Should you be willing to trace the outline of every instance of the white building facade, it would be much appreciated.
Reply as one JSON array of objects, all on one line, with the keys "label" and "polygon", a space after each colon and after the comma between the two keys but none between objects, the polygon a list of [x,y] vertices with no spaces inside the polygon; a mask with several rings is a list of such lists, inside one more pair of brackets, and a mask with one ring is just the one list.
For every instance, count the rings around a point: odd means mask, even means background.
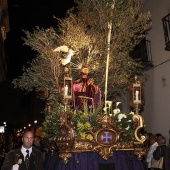
[{"label": "white building facade", "polygon": [[145,129],[149,132],[156,134],[156,133],[160,133],[167,138],[167,144],[170,136],[169,132],[170,128],[170,51],[165,50],[165,44],[164,31],[162,22],[162,18],[163,18],[170,13],[170,0],[146,0],[144,7],[144,12],[150,11],[152,18],[152,28],[147,35],[146,39],[151,41],[152,60],[154,67],[145,72],[149,75],[148,80],[145,84],[144,88],[145,96],[145,101],[144,110],[141,115],[143,116],[146,124],[147,125]]}]

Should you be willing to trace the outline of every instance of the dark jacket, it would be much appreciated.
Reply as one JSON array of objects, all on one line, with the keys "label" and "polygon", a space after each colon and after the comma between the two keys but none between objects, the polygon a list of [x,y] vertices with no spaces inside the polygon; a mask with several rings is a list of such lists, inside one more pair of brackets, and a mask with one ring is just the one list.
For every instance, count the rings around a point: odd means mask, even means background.
[{"label": "dark jacket", "polygon": [[41,152],[34,148],[32,148],[32,152],[30,156],[30,159],[29,168],[27,169],[26,165],[24,161],[24,157],[21,151],[21,149],[18,149],[12,150],[6,154],[5,160],[2,167],[1,166],[1,170],[11,170],[13,165],[17,163],[19,159],[22,159],[22,163],[19,166],[19,170],[43,170],[44,169],[43,160],[43,156]]},{"label": "dark jacket", "polygon": [[162,157],[164,158],[163,161],[163,170],[165,170],[165,155],[166,149],[166,145],[159,145],[159,147],[158,145],[156,149],[153,153],[153,157],[155,160],[159,160],[161,156]]},{"label": "dark jacket", "polygon": [[170,145],[168,145],[166,149],[165,158],[165,170],[170,170]]}]

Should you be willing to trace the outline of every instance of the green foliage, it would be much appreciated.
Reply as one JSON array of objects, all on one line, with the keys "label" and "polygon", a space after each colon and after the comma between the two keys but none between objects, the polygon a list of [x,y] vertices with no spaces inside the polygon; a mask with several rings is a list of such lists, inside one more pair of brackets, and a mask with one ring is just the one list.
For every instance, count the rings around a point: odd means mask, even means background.
[{"label": "green foliage", "polygon": [[[24,45],[30,46],[32,50],[38,52],[38,56],[31,63],[29,68],[23,68],[23,75],[13,81],[15,88],[19,87],[20,88],[27,91],[31,91],[35,90],[38,91],[42,89],[47,88],[50,93],[58,90],[59,82],[59,78],[63,71],[63,67],[61,66],[59,61],[61,57],[61,53],[53,53],[53,49],[61,45],[66,45],[72,48],[76,53],[72,58],[71,64],[73,76],[76,80],[78,76],[77,72],[74,68],[83,62],[86,58],[91,68],[90,76],[94,78],[96,84],[100,86],[102,92],[104,93],[106,65],[106,55],[110,55],[109,65],[108,86],[108,91],[109,99],[114,100],[112,96],[116,97],[122,94],[123,90],[127,88],[129,83],[133,79],[134,75],[143,73],[142,67],[139,60],[137,61],[131,58],[130,53],[133,49],[145,36],[146,31],[150,28],[151,23],[150,21],[150,13],[142,13],[142,0],[136,0],[121,1],[111,0],[103,0],[99,2],[98,0],[91,1],[83,0],[76,0],[77,5],[75,9],[69,10],[66,18],[62,19],[58,19],[58,32],[52,27],[45,29],[37,27],[32,31],[34,32],[24,31],[27,37],[22,39],[25,41]],[[111,31],[109,34],[108,26],[109,22],[111,25]],[[108,41],[108,37],[110,37],[110,41]]]},{"label": "green foliage", "polygon": [[[71,10],[68,14],[68,17],[60,21],[61,25],[61,37],[63,44],[67,44],[67,43],[77,51],[79,52],[72,60],[74,63],[82,61],[87,58],[89,63],[91,67],[91,75],[94,79],[96,84],[98,84],[104,92],[106,65],[106,57],[109,52],[110,56],[109,65],[108,90],[108,96],[117,96],[122,94],[122,91],[128,87],[129,82],[131,82],[135,74],[142,75],[143,71],[142,66],[139,60],[134,60],[130,55],[130,53],[136,45],[138,45],[145,35],[151,25],[150,18],[150,13],[141,13],[143,4],[141,0],[116,1],[112,0],[103,0],[99,2],[98,0],[91,1],[83,0],[76,0],[75,2],[78,4],[77,9],[78,13],[74,14]],[[111,32],[110,36],[108,33],[108,23],[112,24]],[[108,35],[110,38],[110,42],[108,42]],[[108,52],[108,47],[110,48]]]},{"label": "green foliage", "polygon": [[41,129],[43,132],[42,136],[46,138],[50,138],[53,137],[53,138],[59,135],[58,125],[58,121],[61,113],[64,113],[64,108],[61,104],[57,103],[57,106],[56,104],[55,108],[52,109],[49,114],[46,115],[45,120],[42,125]]},{"label": "green foliage", "polygon": [[[86,135],[87,130],[88,131],[93,131],[93,132],[98,129],[100,125],[97,120],[101,118],[100,116],[102,116],[100,112],[101,112],[101,108],[98,108],[92,111],[92,109],[88,109],[84,104],[84,111],[79,110],[75,110],[74,112],[70,110],[69,112],[71,116],[71,122],[74,122],[75,128],[75,134],[76,132],[78,138],[91,140],[93,139],[91,135]],[[122,113],[119,111],[121,110],[116,107],[117,108],[110,112],[111,117],[113,118],[117,125],[117,128],[121,129],[126,133],[123,135],[121,135],[121,141],[125,142],[129,142],[134,140],[134,123],[132,119],[132,118],[134,114],[133,112],[125,113],[126,112]],[[44,137],[56,137],[59,135],[58,122],[61,113],[64,113],[64,108],[61,104],[57,104],[55,108],[46,117],[41,128],[44,131],[43,134]]]},{"label": "green foliage", "polygon": [[[84,111],[79,110],[75,110],[73,116],[72,115],[72,120],[74,123],[76,127],[77,136],[79,136],[77,137],[84,139],[89,137],[87,136],[86,138],[85,133],[86,132],[90,130],[94,131],[95,129],[99,127],[99,124],[97,123],[97,119],[99,115],[99,110],[101,109],[97,108],[97,109],[92,111],[92,109],[88,109],[85,105],[84,107]],[[90,136],[89,139],[91,139]]]},{"label": "green foliage", "polygon": [[50,95],[46,97],[50,98],[52,93],[53,94],[57,94],[58,90],[59,84],[59,78],[61,75],[63,71],[63,69],[59,62],[60,58],[59,54],[54,54],[52,50],[56,47],[57,43],[57,34],[54,28],[49,28],[45,30],[38,27],[37,26],[33,33],[26,31],[24,31],[26,35],[26,38],[23,38],[25,42],[24,44],[30,46],[32,50],[38,52],[37,56],[29,63],[29,68],[23,67],[23,74],[18,78],[14,79],[12,83],[13,83],[15,88],[21,88],[22,90],[31,91],[35,91],[39,92],[44,90],[45,88],[48,92],[48,95]]}]

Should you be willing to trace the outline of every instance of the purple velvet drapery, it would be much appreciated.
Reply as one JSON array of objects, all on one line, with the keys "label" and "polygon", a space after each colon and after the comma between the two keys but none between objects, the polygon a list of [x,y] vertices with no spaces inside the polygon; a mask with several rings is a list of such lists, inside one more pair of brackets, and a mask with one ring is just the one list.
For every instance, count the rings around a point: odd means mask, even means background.
[{"label": "purple velvet drapery", "polygon": [[110,159],[106,160],[105,160],[99,156],[99,154],[95,152],[75,153],[72,156],[67,164],[64,164],[62,160],[59,160],[57,154],[56,154],[49,158],[49,155],[47,156],[45,164],[45,170],[100,170],[99,165],[102,164],[108,164],[113,163],[115,167],[115,170],[145,170],[141,161],[137,159],[133,152],[129,151],[122,151],[120,152],[115,152],[113,156]]}]

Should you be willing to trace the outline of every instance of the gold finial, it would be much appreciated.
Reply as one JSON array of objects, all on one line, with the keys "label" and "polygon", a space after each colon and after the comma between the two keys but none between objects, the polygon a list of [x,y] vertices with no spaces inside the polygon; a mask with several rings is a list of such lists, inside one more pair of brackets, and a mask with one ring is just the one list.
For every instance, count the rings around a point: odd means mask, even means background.
[{"label": "gold finial", "polygon": [[134,78],[135,80],[136,81],[137,81],[138,77],[136,74]]},{"label": "gold finial", "polygon": [[135,83],[140,84],[140,82],[137,75],[134,76],[135,82]]}]

